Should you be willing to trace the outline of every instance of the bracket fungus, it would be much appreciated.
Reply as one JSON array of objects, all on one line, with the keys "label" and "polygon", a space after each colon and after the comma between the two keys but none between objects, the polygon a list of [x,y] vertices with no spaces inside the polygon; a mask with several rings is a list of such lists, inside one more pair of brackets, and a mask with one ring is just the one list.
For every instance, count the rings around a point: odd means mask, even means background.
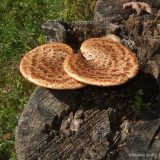
[{"label": "bracket fungus", "polygon": [[66,73],[63,68],[63,62],[65,58],[66,55],[73,54],[73,52],[72,48],[65,44],[61,43],[48,43],[50,44],[46,44],[39,46],[32,50],[27,53],[22,59],[20,65],[20,71],[25,78],[31,82],[39,86],[40,86],[53,89],[74,89],[81,88],[86,86],[87,85],[80,82],[79,82],[72,78],[67,74]]},{"label": "bracket fungus", "polygon": [[101,86],[114,86],[122,84],[126,82],[137,74],[139,69],[138,61],[135,55],[126,47],[122,44],[120,39],[114,35],[110,34],[105,37],[99,38],[92,38],[87,40],[83,42],[80,48],[81,52],[76,54],[73,51],[71,47],[65,44],[56,42],[42,45],[32,50],[25,55],[22,59],[20,65],[20,70],[23,76],[30,81],[36,85],[48,88],[55,89],[76,89],[85,87],[87,84]]},{"label": "bracket fungus", "polygon": [[82,53],[72,54],[68,55],[65,59],[63,65],[65,70],[70,76],[78,81],[88,84],[92,85],[103,86],[114,86],[122,84],[126,82],[137,74],[139,69],[138,61],[135,55],[131,52],[132,51],[120,43],[114,41],[106,38],[92,38],[83,42],[80,49]]}]

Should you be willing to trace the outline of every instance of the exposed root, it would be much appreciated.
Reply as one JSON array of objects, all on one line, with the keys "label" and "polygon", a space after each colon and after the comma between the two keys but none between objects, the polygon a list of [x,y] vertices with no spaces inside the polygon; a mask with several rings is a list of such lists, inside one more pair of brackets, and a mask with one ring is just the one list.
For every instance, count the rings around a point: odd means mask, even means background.
[{"label": "exposed root", "polygon": [[129,7],[132,7],[132,9],[136,10],[138,16],[139,15],[141,15],[139,14],[143,11],[149,12],[148,13],[152,14],[152,8],[150,7],[151,6],[146,3],[142,2],[130,2],[128,3],[123,4],[123,9],[125,9]]}]

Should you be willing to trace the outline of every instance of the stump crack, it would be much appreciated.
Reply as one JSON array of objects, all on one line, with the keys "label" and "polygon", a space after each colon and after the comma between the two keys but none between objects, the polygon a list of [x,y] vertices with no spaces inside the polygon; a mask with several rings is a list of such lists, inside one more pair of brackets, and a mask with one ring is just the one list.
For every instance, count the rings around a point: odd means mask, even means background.
[{"label": "stump crack", "polygon": [[160,124],[159,127],[158,127],[150,141],[150,143],[148,149],[147,149],[145,154],[147,154],[147,153],[151,147],[155,140],[155,138],[158,134],[160,131]]}]

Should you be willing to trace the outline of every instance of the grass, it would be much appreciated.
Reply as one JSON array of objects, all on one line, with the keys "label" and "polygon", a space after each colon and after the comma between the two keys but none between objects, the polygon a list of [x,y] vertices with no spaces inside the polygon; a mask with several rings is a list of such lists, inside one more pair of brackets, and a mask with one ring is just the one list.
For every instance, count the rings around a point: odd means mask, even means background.
[{"label": "grass", "polygon": [[16,158],[14,147],[14,133],[20,114],[22,111],[35,87],[35,86],[28,82],[20,75],[18,67],[21,57],[28,51],[38,45],[45,43],[45,39],[43,33],[42,35],[41,26],[46,20],[51,19],[63,19],[68,21],[73,20],[78,20],[89,19],[92,17],[93,9],[96,0],[45,0],[1,0],[0,7],[0,47],[0,160],[15,160]]}]

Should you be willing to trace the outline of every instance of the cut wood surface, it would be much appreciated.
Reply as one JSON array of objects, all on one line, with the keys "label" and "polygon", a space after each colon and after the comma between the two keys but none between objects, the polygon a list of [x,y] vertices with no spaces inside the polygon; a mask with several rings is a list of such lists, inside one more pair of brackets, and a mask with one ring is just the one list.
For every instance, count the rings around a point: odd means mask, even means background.
[{"label": "cut wood surface", "polygon": [[[80,129],[78,133],[67,137],[59,132],[59,128],[58,123],[61,123],[61,119],[68,113],[75,108],[79,98],[76,98],[77,94],[75,91],[56,91],[50,90],[43,88],[37,88],[33,94],[28,104],[23,112],[19,121],[19,124],[16,135],[16,147],[19,160],[20,159],[48,159],[77,159],[89,157],[97,159],[100,159],[105,156],[108,150],[108,142],[106,137],[110,132],[110,126],[108,116],[108,112],[105,108],[101,109],[93,109],[93,104],[89,104],[91,105],[86,107],[88,108],[84,113],[84,125]],[[45,125],[48,124],[51,128],[50,132],[45,131]],[[56,130],[58,133],[52,135],[51,132]],[[58,114],[58,119],[55,118]],[[82,106],[85,107],[85,105]]]},{"label": "cut wood surface", "polygon": [[160,122],[160,118],[158,119],[146,122],[142,122],[140,125],[136,126],[132,134],[130,135],[129,139],[126,144],[120,152],[118,157],[117,160],[143,160],[160,159]]}]

